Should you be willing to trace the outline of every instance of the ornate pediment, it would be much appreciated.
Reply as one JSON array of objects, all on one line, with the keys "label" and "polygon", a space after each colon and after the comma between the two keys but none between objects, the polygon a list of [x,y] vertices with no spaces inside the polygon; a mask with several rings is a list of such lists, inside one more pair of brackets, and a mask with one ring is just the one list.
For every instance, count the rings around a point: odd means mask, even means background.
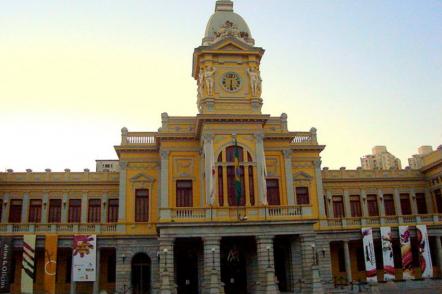
[{"label": "ornate pediment", "polygon": [[250,46],[242,41],[239,40],[233,37],[228,37],[226,38],[218,41],[210,46],[210,49],[215,50],[236,51],[249,51],[254,48]]},{"label": "ornate pediment", "polygon": [[153,177],[146,175],[142,173],[140,173],[130,178],[130,181],[133,183],[152,183],[156,180]]},{"label": "ornate pediment", "polygon": [[314,178],[308,174],[304,172],[298,172],[293,175],[293,180],[296,181],[310,181]]}]

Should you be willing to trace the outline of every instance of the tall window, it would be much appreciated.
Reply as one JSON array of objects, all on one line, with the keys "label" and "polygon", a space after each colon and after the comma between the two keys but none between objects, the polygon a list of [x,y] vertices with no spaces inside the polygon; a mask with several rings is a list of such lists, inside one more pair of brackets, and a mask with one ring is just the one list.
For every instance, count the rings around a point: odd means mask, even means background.
[{"label": "tall window", "polygon": [[135,221],[138,222],[147,222],[149,219],[149,190],[147,189],[137,189],[135,192]]},{"label": "tall window", "polygon": [[60,223],[61,221],[61,212],[62,200],[60,199],[50,199],[49,201],[49,205],[48,222],[51,223]]},{"label": "tall window", "polygon": [[385,215],[390,216],[394,215],[396,214],[395,209],[393,195],[391,194],[385,194],[384,197],[384,201]]},{"label": "tall window", "polygon": [[41,222],[42,202],[42,200],[38,199],[31,199],[30,202],[29,211],[28,222],[31,223],[37,223]]},{"label": "tall window", "polygon": [[442,213],[442,196],[441,189],[439,189],[434,191],[434,196],[436,201],[436,205],[437,207],[438,213]]},{"label": "tall window", "polygon": [[120,199],[109,199],[108,202],[108,222],[112,223],[118,221],[119,200]]},{"label": "tall window", "polygon": [[9,216],[9,222],[12,223],[19,223],[21,222],[22,206],[22,200],[18,199],[15,199],[11,200]]},{"label": "tall window", "polygon": [[350,199],[351,217],[361,217],[362,215],[361,207],[360,196],[358,195],[352,195],[351,194]]},{"label": "tall window", "polygon": [[341,196],[333,196],[333,209],[334,217],[337,218],[341,218],[345,216],[344,209],[343,201],[343,197]]},{"label": "tall window", "polygon": [[3,208],[3,201],[4,200],[0,199],[0,222],[2,218]]},{"label": "tall window", "polygon": [[279,185],[279,180],[277,179],[267,179],[266,184],[267,182],[267,200],[269,205],[280,205]]},{"label": "tall window", "polygon": [[70,199],[69,202],[68,218],[68,222],[73,223],[79,223],[81,220],[81,199]]},{"label": "tall window", "polygon": [[179,207],[193,207],[193,197],[192,184],[192,180],[177,180],[176,183],[176,206]]},{"label": "tall window", "polygon": [[88,212],[88,222],[91,223],[100,223],[101,221],[101,200],[99,199],[89,199]]},{"label": "tall window", "polygon": [[412,214],[410,200],[409,194],[407,194],[403,193],[405,194],[400,194],[400,203],[401,205],[402,215],[410,215]]},{"label": "tall window", "polygon": [[367,204],[368,212],[369,216],[379,216],[379,213],[377,199],[377,195],[373,194],[367,196]]},{"label": "tall window", "polygon": [[427,214],[428,212],[425,198],[425,194],[423,193],[416,193],[416,200],[417,210],[418,214]]},{"label": "tall window", "polygon": [[300,205],[306,205],[310,203],[309,200],[309,194],[308,187],[296,187],[296,192],[297,204]]},{"label": "tall window", "polygon": [[[224,151],[219,154],[217,162],[218,184],[218,198],[220,206],[225,205],[226,199],[229,206],[244,206],[246,203],[246,197],[249,197],[251,206],[255,204],[254,177],[252,163],[252,158],[249,152],[247,152],[241,147],[229,146]],[[240,189],[239,197],[237,197],[237,189],[235,185],[235,149],[238,148],[238,155],[239,167],[237,171],[239,177]],[[249,184],[248,189],[248,195],[246,195],[245,178],[248,177]],[[226,184],[227,190],[223,189]],[[222,161],[224,157],[226,161]],[[226,178],[226,183],[224,182]]]}]

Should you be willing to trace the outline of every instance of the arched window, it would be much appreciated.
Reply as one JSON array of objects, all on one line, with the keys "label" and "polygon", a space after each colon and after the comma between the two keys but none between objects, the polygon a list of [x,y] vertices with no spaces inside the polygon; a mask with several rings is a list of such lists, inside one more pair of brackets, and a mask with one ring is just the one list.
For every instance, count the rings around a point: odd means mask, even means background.
[{"label": "arched window", "polygon": [[[219,155],[217,161],[218,198],[218,202],[220,206],[236,206],[255,205],[254,164],[251,154],[243,148],[239,146],[227,146]],[[238,155],[238,166],[237,173],[239,177],[240,189],[235,188],[235,151]]]}]

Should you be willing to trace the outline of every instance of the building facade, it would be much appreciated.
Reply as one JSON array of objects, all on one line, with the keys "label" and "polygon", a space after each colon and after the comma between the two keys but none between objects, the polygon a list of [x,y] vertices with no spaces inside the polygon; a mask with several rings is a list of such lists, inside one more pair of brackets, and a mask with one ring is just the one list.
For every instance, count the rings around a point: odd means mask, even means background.
[{"label": "building facade", "polygon": [[[423,157],[423,167],[417,170],[335,170],[321,169],[320,153],[326,147],[318,143],[316,128],[305,131],[290,131],[287,127],[287,115],[273,116],[262,114],[260,64],[265,50],[256,46],[249,28],[243,18],[234,12],[232,1],[217,1],[215,12],[210,19],[201,45],[194,50],[192,74],[197,82],[197,103],[199,114],[191,117],[161,115],[162,124],[158,132],[132,132],[123,127],[121,131],[121,144],[115,147],[118,158],[118,170],[112,161],[97,161],[97,172],[63,172],[0,172],[1,257],[7,256],[5,244],[12,245],[11,256],[0,276],[0,287],[7,287],[11,293],[263,293],[310,293],[347,292],[357,285],[363,291],[419,285],[422,272],[414,271],[414,278],[404,283],[397,282],[364,284],[367,279],[361,229],[372,228],[375,254],[381,252],[379,227],[391,227],[395,256],[399,254],[397,226],[410,226],[412,248],[416,248],[416,225],[425,224],[428,231],[434,277],[441,276],[442,254],[441,244],[442,230],[442,150],[438,149]],[[93,277],[80,282],[76,277],[78,269],[72,257],[83,249],[87,252],[95,250]],[[404,279],[400,258],[395,258],[395,281]],[[79,249],[72,244],[78,241],[79,235],[95,242]],[[384,270],[380,257],[376,255],[378,280],[383,281]],[[413,269],[420,268],[420,253],[413,249]],[[440,287],[436,279],[425,279],[425,285],[433,289]]]},{"label": "building facade", "polygon": [[376,146],[372,148],[372,154],[365,156],[361,158],[361,165],[362,169],[367,170],[372,170],[379,169],[386,170],[393,169],[397,170],[401,169],[401,161],[389,152],[387,150],[386,146]]}]

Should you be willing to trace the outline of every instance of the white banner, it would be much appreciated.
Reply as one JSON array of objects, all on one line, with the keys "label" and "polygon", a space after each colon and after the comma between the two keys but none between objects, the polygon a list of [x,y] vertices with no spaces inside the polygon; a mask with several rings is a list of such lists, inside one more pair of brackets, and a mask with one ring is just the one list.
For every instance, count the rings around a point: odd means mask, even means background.
[{"label": "white banner", "polygon": [[394,280],[395,278],[395,273],[392,242],[391,232],[391,228],[389,227],[381,227],[380,229],[382,245],[383,258],[384,280],[385,281]]},{"label": "white banner", "polygon": [[377,278],[376,261],[372,232],[372,228],[362,228],[361,230],[363,237],[363,242],[364,254],[366,273],[367,278],[367,282],[377,282]]},{"label": "white banner", "polygon": [[96,235],[75,235],[73,241],[72,271],[72,280],[76,282],[81,282],[96,281]]},{"label": "white banner", "polygon": [[410,239],[411,237],[410,233],[409,228],[408,226],[399,226],[399,230],[400,242],[402,260],[403,278],[405,280],[414,278],[413,274],[413,270],[412,266],[413,258]]},{"label": "white banner", "polygon": [[428,237],[427,226],[425,225],[418,225],[416,226],[417,230],[417,234],[419,250],[419,259],[420,267],[422,275],[422,278],[432,278],[433,276],[433,269],[430,251],[430,249]]},{"label": "white banner", "polygon": [[21,292],[19,293],[26,294],[33,294],[33,288],[35,273],[35,253],[36,235],[23,235],[23,255],[21,277]]}]

